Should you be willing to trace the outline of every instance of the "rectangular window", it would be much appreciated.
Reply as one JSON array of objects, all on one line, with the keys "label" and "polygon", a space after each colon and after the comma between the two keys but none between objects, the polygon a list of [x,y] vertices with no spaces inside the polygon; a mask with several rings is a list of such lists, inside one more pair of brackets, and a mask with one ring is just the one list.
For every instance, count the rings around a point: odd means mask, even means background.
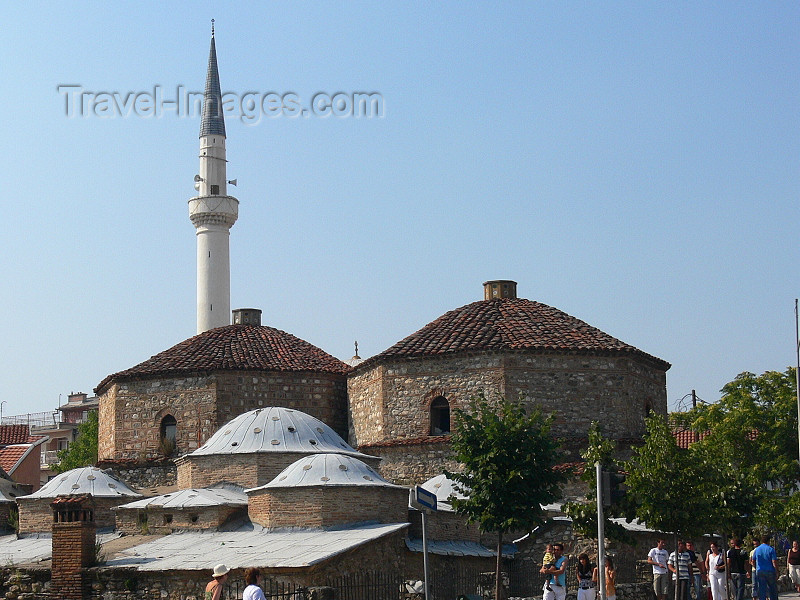
[{"label": "rectangular window", "polygon": [[211,195],[219,195],[219,185],[213,185],[213,184],[210,186],[211,190]]}]

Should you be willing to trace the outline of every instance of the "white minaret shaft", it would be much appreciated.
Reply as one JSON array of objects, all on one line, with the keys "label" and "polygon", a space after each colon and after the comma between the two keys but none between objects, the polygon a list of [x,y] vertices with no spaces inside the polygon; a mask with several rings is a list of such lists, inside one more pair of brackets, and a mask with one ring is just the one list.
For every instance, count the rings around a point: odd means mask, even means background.
[{"label": "white minaret shaft", "polygon": [[199,195],[189,200],[189,214],[197,234],[197,333],[230,324],[230,270],[229,233],[238,216],[238,199],[227,195],[225,135],[225,128],[213,29],[212,34],[204,99],[200,138],[199,175],[195,178]]}]

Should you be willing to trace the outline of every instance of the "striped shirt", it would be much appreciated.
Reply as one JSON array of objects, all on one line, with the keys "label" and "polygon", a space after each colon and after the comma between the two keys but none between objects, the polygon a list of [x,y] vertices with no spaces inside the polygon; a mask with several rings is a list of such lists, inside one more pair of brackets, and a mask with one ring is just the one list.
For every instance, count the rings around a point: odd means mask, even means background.
[{"label": "striped shirt", "polygon": [[[678,570],[679,578],[688,580],[690,578],[689,573],[690,556],[688,552],[684,551],[677,554],[678,558]],[[674,568],[675,564],[676,552],[672,552],[669,556],[668,560],[668,564]],[[673,572],[672,580],[676,580],[676,574]]]}]

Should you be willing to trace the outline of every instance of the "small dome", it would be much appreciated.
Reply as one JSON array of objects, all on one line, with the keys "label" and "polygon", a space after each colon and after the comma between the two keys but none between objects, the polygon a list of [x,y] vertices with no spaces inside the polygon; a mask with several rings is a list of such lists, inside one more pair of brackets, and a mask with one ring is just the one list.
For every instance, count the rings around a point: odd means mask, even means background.
[{"label": "small dome", "polygon": [[250,492],[255,490],[298,487],[325,486],[374,486],[398,488],[403,487],[392,484],[379,475],[375,470],[356,458],[339,454],[316,454],[298,460],[284,470],[271,482],[263,486],[245,491]]},{"label": "small dome", "polygon": [[456,483],[442,474],[432,478],[421,484],[424,489],[436,495],[437,499],[437,510],[452,511],[452,506],[449,500],[452,496],[459,499],[463,499],[468,497],[455,488]]},{"label": "small dome", "polygon": [[115,507],[115,509],[141,509],[152,507],[166,509],[191,509],[224,506],[246,506],[248,501],[244,491],[237,486],[236,488],[230,487],[204,488],[197,489],[193,488],[180,490],[176,492],[143,499]]},{"label": "small dome", "polygon": [[337,453],[370,458],[351,447],[325,423],[303,412],[282,407],[260,408],[240,415],[221,427],[203,446],[192,452],[190,456],[226,454],[269,453],[276,452]]},{"label": "small dome", "polygon": [[37,491],[22,498],[53,498],[64,495],[75,495],[88,493],[95,497],[141,497],[141,494],[136,493],[118,479],[104,471],[95,467],[81,467],[66,472],[56,476]]}]

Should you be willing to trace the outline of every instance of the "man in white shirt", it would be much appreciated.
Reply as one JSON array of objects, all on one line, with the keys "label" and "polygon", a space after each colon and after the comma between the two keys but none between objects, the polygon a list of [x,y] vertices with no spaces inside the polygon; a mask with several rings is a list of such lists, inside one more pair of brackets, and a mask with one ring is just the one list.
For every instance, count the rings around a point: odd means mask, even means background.
[{"label": "man in white shirt", "polygon": [[648,554],[647,563],[652,565],[653,573],[653,587],[657,600],[665,600],[668,593],[669,582],[667,566],[668,554],[665,548],[666,543],[664,539],[658,539],[657,546],[651,549]]}]

